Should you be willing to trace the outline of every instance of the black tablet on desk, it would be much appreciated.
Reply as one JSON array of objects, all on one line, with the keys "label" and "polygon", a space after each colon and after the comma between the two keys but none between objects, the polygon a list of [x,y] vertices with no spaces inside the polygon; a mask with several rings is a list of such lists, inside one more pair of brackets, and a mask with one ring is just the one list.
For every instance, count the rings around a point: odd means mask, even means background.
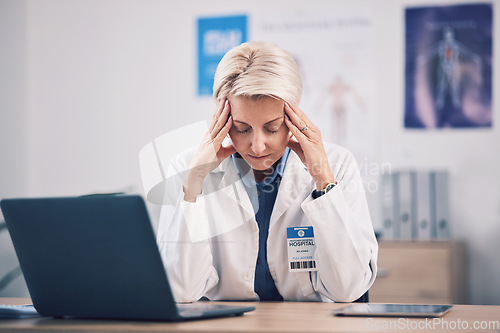
[{"label": "black tablet on desk", "polygon": [[412,304],[374,304],[360,303],[358,304],[352,304],[338,309],[333,312],[335,316],[346,316],[369,317],[417,317],[430,318],[441,317],[451,309],[454,305],[434,305]]}]

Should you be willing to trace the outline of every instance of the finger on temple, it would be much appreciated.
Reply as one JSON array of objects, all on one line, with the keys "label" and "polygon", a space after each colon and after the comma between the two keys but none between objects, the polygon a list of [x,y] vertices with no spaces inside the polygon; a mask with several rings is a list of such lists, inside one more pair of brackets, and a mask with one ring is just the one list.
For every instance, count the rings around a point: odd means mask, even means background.
[{"label": "finger on temple", "polygon": [[304,135],[304,133],[299,130],[297,126],[292,122],[290,118],[286,117],[285,118],[285,123],[295,137],[302,135]]},{"label": "finger on temple", "polygon": [[284,105],[286,105],[285,110],[293,124],[298,127],[299,125],[300,127],[302,122],[303,123],[302,119],[301,119],[293,108],[287,103]]},{"label": "finger on temple", "polygon": [[298,118],[301,121],[307,123],[303,126],[307,126],[306,125],[311,128],[311,127],[315,127],[314,126],[311,121],[303,111],[299,108],[293,108],[290,104],[286,103],[285,104]]},{"label": "finger on temple", "polygon": [[224,106],[225,107],[227,103],[227,99],[225,98],[218,103],[217,102],[217,107],[215,112],[214,113],[211,124],[209,128],[209,131],[212,132],[217,122],[220,117],[221,114],[224,110]]},{"label": "finger on temple", "polygon": [[232,125],[232,118],[231,115],[225,124],[222,128],[214,137],[214,144],[218,145],[217,146],[218,149],[222,143],[224,139],[228,133]]},{"label": "finger on temple", "polygon": [[219,115],[217,120],[214,126],[211,130],[212,137],[215,137],[222,127],[227,123],[229,115],[229,106],[227,102],[226,102],[222,111]]}]

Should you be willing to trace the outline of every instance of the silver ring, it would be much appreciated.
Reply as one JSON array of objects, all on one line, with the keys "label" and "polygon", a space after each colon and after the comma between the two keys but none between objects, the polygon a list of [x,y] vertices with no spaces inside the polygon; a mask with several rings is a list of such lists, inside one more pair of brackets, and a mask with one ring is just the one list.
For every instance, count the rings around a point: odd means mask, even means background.
[{"label": "silver ring", "polygon": [[300,129],[300,132],[306,132],[304,131],[308,130],[308,126],[307,125],[302,129]]}]

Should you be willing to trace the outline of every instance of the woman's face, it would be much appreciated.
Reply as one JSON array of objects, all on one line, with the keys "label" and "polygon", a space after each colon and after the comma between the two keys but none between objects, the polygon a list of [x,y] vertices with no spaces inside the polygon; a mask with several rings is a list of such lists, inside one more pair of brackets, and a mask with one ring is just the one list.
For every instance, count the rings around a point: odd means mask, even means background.
[{"label": "woman's face", "polygon": [[233,145],[236,150],[253,169],[262,171],[270,168],[283,154],[287,146],[290,137],[289,130],[284,121],[284,101],[268,97],[264,97],[254,100],[249,98],[232,96],[228,98],[231,108],[231,113],[233,120],[233,124],[229,132]]}]

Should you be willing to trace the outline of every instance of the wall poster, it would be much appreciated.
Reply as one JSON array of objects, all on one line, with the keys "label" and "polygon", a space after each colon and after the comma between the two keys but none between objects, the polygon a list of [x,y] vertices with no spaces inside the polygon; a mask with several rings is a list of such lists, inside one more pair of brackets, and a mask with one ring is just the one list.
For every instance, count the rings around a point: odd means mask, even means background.
[{"label": "wall poster", "polygon": [[236,16],[210,17],[202,18],[197,19],[198,47],[198,87],[197,91],[199,96],[208,95],[212,95],[213,83],[215,72],[218,64],[226,52],[236,46],[247,41],[247,15],[238,15]]},{"label": "wall poster", "polygon": [[270,13],[266,16],[260,16],[253,21],[252,34],[256,40],[273,42],[290,52],[297,62],[301,71],[303,82],[303,94],[300,106],[306,114],[320,129],[324,140],[342,145],[350,149],[362,164],[375,157],[376,131],[374,124],[376,117],[376,106],[374,44],[375,37],[374,21],[370,11],[337,10],[333,11],[290,12],[274,14]]},{"label": "wall poster", "polygon": [[492,4],[466,4],[462,5],[407,8],[405,14],[406,24],[405,115],[404,120],[406,128],[457,128],[492,127],[492,8]]}]

